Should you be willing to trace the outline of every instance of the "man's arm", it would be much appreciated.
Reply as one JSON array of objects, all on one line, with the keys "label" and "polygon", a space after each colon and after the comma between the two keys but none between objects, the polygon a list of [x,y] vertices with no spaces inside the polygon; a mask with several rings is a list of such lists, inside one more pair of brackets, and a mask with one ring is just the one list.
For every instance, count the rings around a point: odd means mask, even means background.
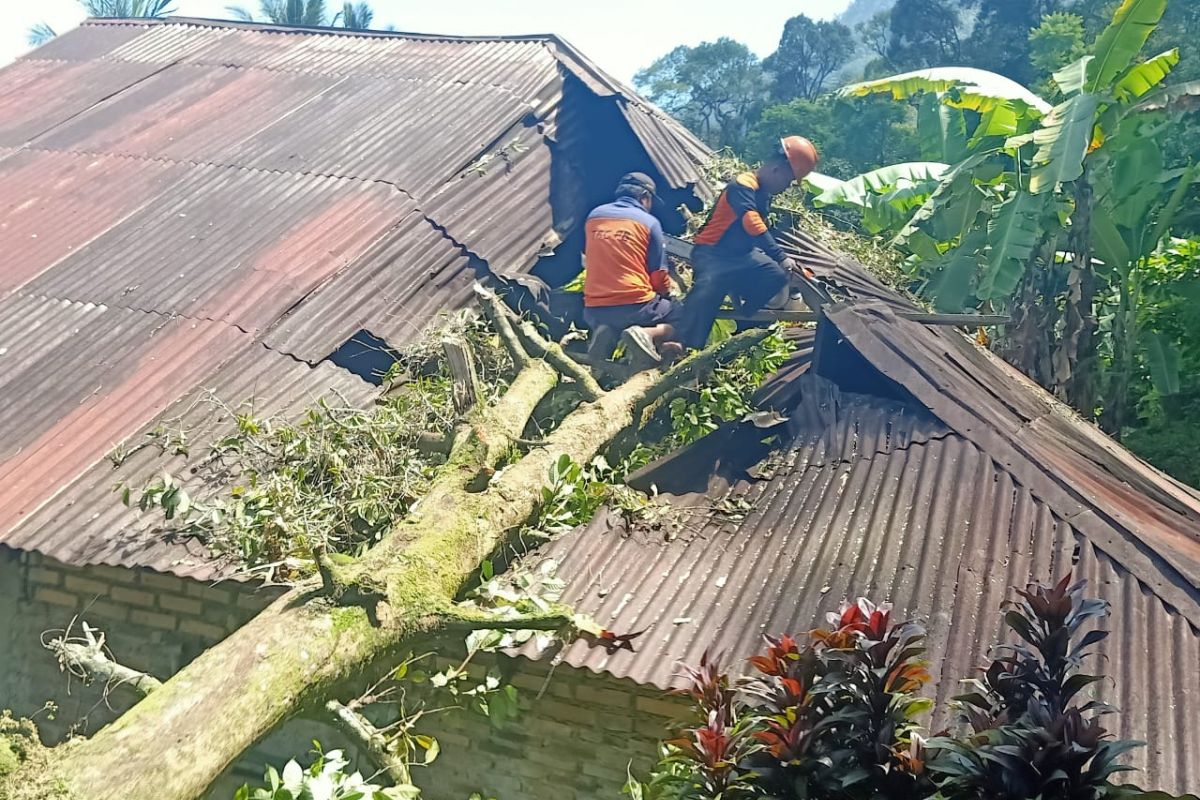
[{"label": "man's arm", "polygon": [[727,189],[727,200],[743,228],[754,240],[756,245],[775,261],[781,263],[788,257],[771,235],[767,224],[758,210],[756,201],[755,188],[745,184],[740,180],[734,180]]},{"label": "man's arm", "polygon": [[646,266],[651,285],[656,292],[660,295],[666,296],[670,294],[670,282],[665,244],[665,238],[661,225],[657,219],[652,219],[650,226],[650,239],[647,249],[647,261]]}]

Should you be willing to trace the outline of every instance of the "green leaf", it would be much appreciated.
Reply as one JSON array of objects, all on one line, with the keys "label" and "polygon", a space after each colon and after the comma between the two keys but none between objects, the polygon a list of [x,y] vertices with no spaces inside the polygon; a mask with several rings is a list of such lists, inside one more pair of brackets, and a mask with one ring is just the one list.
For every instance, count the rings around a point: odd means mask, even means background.
[{"label": "green leaf", "polygon": [[839,95],[860,97],[875,94],[890,94],[894,100],[905,100],[924,92],[942,94],[954,90],[953,94],[943,100],[954,107],[967,109],[982,113],[1005,101],[1018,101],[1042,114],[1049,110],[1049,104],[1028,89],[1004,76],[984,70],[966,67],[941,67],[915,71],[850,85],[839,90]]},{"label": "green leaf", "polygon": [[1054,73],[1053,79],[1063,94],[1069,96],[1082,91],[1087,79],[1088,67],[1095,57],[1087,55]]},{"label": "green leaf", "polygon": [[435,761],[440,753],[440,745],[437,739],[431,736],[422,735],[418,735],[414,737],[418,745],[424,750],[423,763],[427,765]]},{"label": "green leaf", "polygon": [[1089,65],[1087,87],[1089,92],[1098,92],[1108,88],[1133,62],[1161,20],[1167,6],[1167,0],[1125,0],[1116,12],[1112,22],[1097,40],[1094,50],[1094,59]]},{"label": "green leaf", "polygon": [[1131,262],[1130,250],[1115,223],[1108,209],[1100,202],[1093,207],[1092,222],[1092,243],[1095,254],[1110,270],[1125,270]]},{"label": "green leaf", "polygon": [[955,163],[967,155],[967,140],[966,121],[962,109],[952,108],[944,103],[935,95],[930,94],[922,98],[917,110],[917,137],[920,144],[922,157],[931,162]]},{"label": "green leaf", "polygon": [[1113,90],[1113,94],[1119,101],[1129,102],[1143,97],[1162,83],[1180,60],[1179,50],[1175,48],[1158,55],[1145,62],[1133,65],[1121,76]]},{"label": "green leaf", "polygon": [[931,298],[939,310],[949,312],[961,312],[967,305],[967,300],[972,294],[971,288],[979,267],[980,250],[985,242],[986,232],[978,229],[966,238],[960,246],[949,251],[937,262],[931,266],[934,273],[925,289],[924,293]]},{"label": "green leaf", "polygon": [[1034,141],[1039,148],[1034,158],[1034,170],[1031,182],[1031,191],[1036,194],[1054,190],[1060,184],[1076,180],[1082,175],[1084,162],[1093,135],[1099,103],[1099,96],[1088,93],[1074,96],[1054,108],[1043,121],[1043,126],[1035,135]]},{"label": "green leaf", "polygon": [[1152,384],[1161,397],[1171,396],[1180,393],[1180,369],[1181,355],[1177,344],[1163,334],[1146,331],[1140,337],[1144,355],[1151,375]]},{"label": "green leaf", "polygon": [[1042,237],[1041,217],[1046,204],[1043,195],[1036,195],[1017,189],[1008,200],[996,207],[988,224],[988,257],[977,293],[980,300],[1008,297],[1016,288]]},{"label": "green leaf", "polygon": [[831,189],[814,198],[813,202],[817,205],[846,205],[866,207],[872,195],[884,193],[902,183],[911,184],[925,182],[940,181],[950,168],[945,163],[931,162],[907,162],[887,166],[862,174]]},{"label": "green leaf", "polygon": [[837,187],[842,181],[834,177],[814,172],[804,178],[803,182],[809,191],[818,194]]}]

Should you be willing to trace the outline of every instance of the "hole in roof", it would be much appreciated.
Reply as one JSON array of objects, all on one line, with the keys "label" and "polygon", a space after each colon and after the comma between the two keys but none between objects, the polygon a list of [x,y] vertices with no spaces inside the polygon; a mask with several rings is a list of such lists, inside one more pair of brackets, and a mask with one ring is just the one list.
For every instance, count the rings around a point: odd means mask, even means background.
[{"label": "hole in roof", "polygon": [[365,329],[360,329],[328,356],[324,360],[344,369],[377,386],[382,385],[385,375],[398,360],[397,352],[384,340]]}]

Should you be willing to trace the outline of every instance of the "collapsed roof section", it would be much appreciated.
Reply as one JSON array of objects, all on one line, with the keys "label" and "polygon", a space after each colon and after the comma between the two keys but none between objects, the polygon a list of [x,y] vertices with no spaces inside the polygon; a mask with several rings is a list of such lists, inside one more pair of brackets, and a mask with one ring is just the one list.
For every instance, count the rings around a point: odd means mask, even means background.
[{"label": "collapsed roof section", "polygon": [[786,244],[843,302],[828,308],[817,329],[799,333],[797,354],[759,391],[758,406],[777,410],[787,422],[764,429],[751,422],[729,425],[644,470],[630,482],[646,490],[653,484],[676,513],[660,530],[607,513],[531,555],[556,560],[566,588],[562,599],[619,634],[646,631],[627,648],[607,648],[579,639],[558,653],[540,653],[531,642],[521,652],[664,688],[673,686],[680,662],[695,664],[707,649],[735,666],[760,648],[762,634],[802,633],[823,622],[844,598],[860,596],[894,603],[898,615],[927,622],[933,687],[942,712],[931,725],[947,724],[949,703],[1003,635],[1000,604],[1031,581],[1057,579],[1069,571],[1089,581],[1089,592],[1110,602],[1113,612],[1096,670],[1113,678],[1098,691],[1119,710],[1114,735],[1149,742],[1130,756],[1152,785],[1170,791],[1194,791],[1200,783],[1200,688],[1189,665],[1200,664],[1200,496],[1136,458],[1008,366],[956,331],[919,324],[900,315],[913,307],[852,262],[799,233]]},{"label": "collapsed roof section", "polygon": [[72,564],[139,565],[203,578],[216,574],[204,553],[166,545],[109,492],[118,479],[144,480],[156,465],[142,462],[143,475],[116,475],[104,456],[114,445],[181,415],[210,390],[232,405],[256,397],[256,410],[267,415],[333,391],[361,397],[361,379],[321,362],[362,330],[396,347],[410,340],[440,313],[465,306],[476,274],[544,271],[552,278],[577,272],[582,218],[632,168],[658,178],[668,202],[697,205],[708,192],[700,167],[708,152],[696,138],[553,36],[469,38],[306,29],[173,18],[164,20],[89,20],[0,72],[0,252],[0,404],[16,410],[0,428],[0,546],[38,551]]}]

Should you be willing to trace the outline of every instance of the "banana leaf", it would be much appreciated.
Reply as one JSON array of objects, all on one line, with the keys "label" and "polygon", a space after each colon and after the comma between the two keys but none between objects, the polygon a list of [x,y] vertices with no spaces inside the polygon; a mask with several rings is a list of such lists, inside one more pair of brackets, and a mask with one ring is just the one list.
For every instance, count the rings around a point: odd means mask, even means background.
[{"label": "banana leaf", "polygon": [[1096,94],[1084,93],[1072,97],[1055,107],[1043,120],[1043,126],[1035,135],[1034,140],[1039,148],[1034,157],[1034,170],[1031,182],[1031,191],[1036,194],[1053,190],[1057,185],[1078,179],[1083,173],[1083,163],[1092,140],[1100,99]]},{"label": "banana leaf", "polygon": [[1053,79],[1063,94],[1069,96],[1082,91],[1087,81],[1087,75],[1089,66],[1095,57],[1091,55],[1086,55],[1080,59],[1062,68],[1053,74]]},{"label": "banana leaf", "polygon": [[1093,53],[1094,57],[1087,69],[1087,90],[1094,93],[1107,89],[1130,67],[1161,20],[1167,6],[1167,0],[1124,0],[1114,16],[1113,21],[1097,40]]},{"label": "banana leaf", "polygon": [[828,189],[813,199],[815,205],[847,205],[865,207],[869,205],[871,197],[891,190],[903,183],[910,185],[925,182],[938,182],[950,168],[947,164],[933,162],[907,162],[887,166],[862,174]]},{"label": "banana leaf", "polygon": [[1200,79],[1181,83],[1161,89],[1146,98],[1133,109],[1136,112],[1146,113],[1164,111],[1187,111],[1192,109],[1200,103]]},{"label": "banana leaf", "polygon": [[1010,198],[995,208],[987,229],[989,248],[987,262],[981,277],[977,294],[980,300],[1008,297],[1015,290],[1043,235],[1042,218],[1048,195],[1036,195],[1017,189]]},{"label": "banana leaf", "polygon": [[923,97],[918,108],[916,121],[917,137],[921,147],[922,156],[929,161],[943,161],[949,163],[955,163],[966,157],[968,151],[966,121],[963,110],[945,105],[936,95],[928,94]]},{"label": "banana leaf", "polygon": [[1140,337],[1143,354],[1150,372],[1152,384],[1161,396],[1166,397],[1178,394],[1180,390],[1180,366],[1181,358],[1179,349],[1176,343],[1162,334],[1146,331]]},{"label": "banana leaf", "polygon": [[838,91],[841,96],[861,97],[873,94],[889,94],[896,100],[904,100],[923,92],[939,94],[953,93],[943,99],[948,105],[984,113],[1004,101],[1020,102],[1042,115],[1050,111],[1050,104],[1026,88],[1006,77],[984,70],[965,67],[941,67],[914,71],[876,80],[849,85]]},{"label": "banana leaf", "polygon": [[1120,102],[1129,102],[1143,97],[1163,83],[1163,82],[1180,60],[1179,50],[1175,48],[1158,55],[1145,62],[1133,65],[1120,76],[1113,90],[1114,95]]}]

